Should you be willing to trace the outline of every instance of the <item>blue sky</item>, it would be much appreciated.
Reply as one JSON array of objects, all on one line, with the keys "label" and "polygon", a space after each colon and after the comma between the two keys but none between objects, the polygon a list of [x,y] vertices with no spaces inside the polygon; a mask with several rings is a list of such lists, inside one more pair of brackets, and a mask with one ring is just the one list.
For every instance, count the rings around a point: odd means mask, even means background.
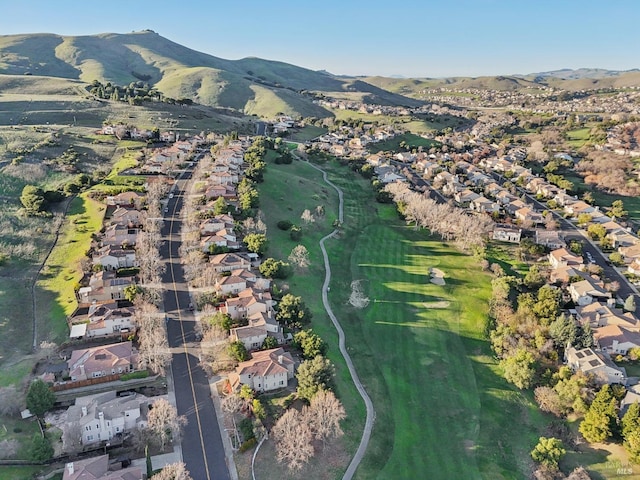
[{"label": "blue sky", "polygon": [[618,70],[640,68],[640,29],[636,26],[640,16],[640,1],[634,0],[401,0],[394,1],[372,0],[266,0],[197,0],[140,2],[115,0],[103,3],[72,0],[5,0],[0,19],[0,34],[47,32],[68,35],[86,35],[108,32],[121,33],[149,29],[190,48],[228,59],[252,56],[282,61],[317,70],[324,69],[336,74],[422,77],[469,76],[528,73],[567,68],[604,68]]}]

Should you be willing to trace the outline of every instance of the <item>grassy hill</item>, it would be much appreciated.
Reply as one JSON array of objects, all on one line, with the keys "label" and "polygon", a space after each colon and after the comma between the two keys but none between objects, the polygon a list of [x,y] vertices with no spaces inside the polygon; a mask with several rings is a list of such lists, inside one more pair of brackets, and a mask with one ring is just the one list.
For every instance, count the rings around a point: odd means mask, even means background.
[{"label": "grassy hill", "polygon": [[304,95],[302,91],[343,92],[361,92],[364,101],[396,105],[414,105],[416,101],[386,91],[360,80],[338,78],[329,74],[310,70],[282,62],[252,58],[231,61],[196,51],[171,41],[150,30],[125,34],[108,33],[88,36],[66,36],[44,34],[0,36],[0,75],[32,75],[63,78],[89,83],[96,79],[121,85],[141,80],[155,86],[166,95],[175,98],[191,98],[202,105],[230,108],[250,114],[270,116],[280,112],[304,116],[331,116],[330,112],[313,104],[309,96]]}]

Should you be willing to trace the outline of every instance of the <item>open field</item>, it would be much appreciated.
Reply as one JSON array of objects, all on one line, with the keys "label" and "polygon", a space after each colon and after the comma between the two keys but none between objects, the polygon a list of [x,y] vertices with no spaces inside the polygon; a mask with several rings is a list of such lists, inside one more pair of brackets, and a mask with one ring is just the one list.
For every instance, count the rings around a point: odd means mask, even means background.
[{"label": "open field", "polygon": [[371,144],[366,148],[373,153],[376,153],[382,151],[389,151],[396,152],[401,151],[400,143],[405,142],[409,150],[416,149],[421,147],[427,152],[431,147],[439,145],[441,143],[434,140],[424,138],[412,133],[405,133],[407,134],[397,136],[389,140],[384,141]]},{"label": "open field", "polygon": [[573,130],[567,132],[567,144],[573,148],[578,149],[582,147],[586,144],[590,137],[590,133],[591,129],[587,127]]},{"label": "open field", "polygon": [[305,127],[298,129],[294,129],[287,139],[297,142],[305,142],[315,138],[326,133],[327,129],[319,127],[312,125],[306,125]]},{"label": "open field", "polygon": [[[415,478],[422,475],[434,478],[521,478],[527,475],[531,466],[528,454],[547,421],[529,397],[509,386],[501,377],[487,343],[482,337],[489,293],[489,279],[470,258],[400,223],[392,206],[375,204],[369,184],[349,170],[328,162],[322,166],[330,171],[330,179],[345,191],[345,226],[340,238],[327,242],[333,273],[330,296],[332,307],[345,328],[349,349],[363,382],[374,401],[377,417],[371,444],[356,478]],[[306,165],[295,162],[291,165],[269,165],[265,182],[261,187],[261,204],[266,212],[272,244],[269,255],[286,255],[292,246],[273,225],[284,218],[297,223],[299,212],[321,188],[320,177]],[[319,307],[321,272],[317,271],[315,233],[309,233],[302,239],[312,254],[313,265],[307,275],[298,274],[287,280],[292,292],[303,296],[315,313],[312,325],[332,346],[328,355],[338,367],[337,391],[350,415],[345,425],[344,447],[353,452],[361,434],[364,409],[359,399],[354,400],[353,388],[337,351],[335,331]],[[359,280],[371,303],[365,310],[357,310],[347,304],[352,280]],[[429,283],[429,268],[436,266],[445,273],[445,287]],[[521,431],[515,439],[509,427],[516,420]],[[320,478],[305,469],[305,474],[297,478]],[[327,208],[329,218],[335,210]],[[275,211],[271,205],[281,205]]]}]

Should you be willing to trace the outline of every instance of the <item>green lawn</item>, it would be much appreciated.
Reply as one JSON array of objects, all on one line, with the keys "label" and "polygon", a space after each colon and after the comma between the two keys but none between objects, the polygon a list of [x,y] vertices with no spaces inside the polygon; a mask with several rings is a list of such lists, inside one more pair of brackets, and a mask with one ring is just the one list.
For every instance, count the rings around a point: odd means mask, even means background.
[{"label": "green lawn", "polygon": [[59,340],[64,339],[68,333],[66,319],[75,309],[77,305],[74,288],[81,278],[79,263],[85,256],[85,252],[90,248],[92,234],[100,230],[102,223],[104,205],[83,195],[74,198],[70,207],[58,240],[42,271],[36,291],[38,327],[39,339],[49,338]]},{"label": "green lawn", "polygon": [[404,141],[410,149],[416,149],[422,146],[426,151],[433,146],[437,146],[441,143],[434,140],[427,139],[412,133],[407,133],[403,135],[399,135],[391,139],[384,141],[372,144],[367,147],[373,154],[382,151],[391,151],[396,152],[401,150],[400,145]]},{"label": "green lawn", "polygon": [[[481,271],[476,261],[399,222],[392,206],[376,204],[369,184],[351,171],[332,162],[326,164],[330,179],[345,191],[345,226],[340,238],[327,241],[333,275],[330,296],[333,310],[342,323],[351,355],[376,408],[376,423],[367,454],[355,477],[363,479],[444,478],[525,478],[530,468],[529,453],[547,420],[537,409],[530,397],[515,390],[502,379],[487,343],[482,337],[491,279]],[[286,281],[293,293],[303,296],[314,312],[313,326],[330,344],[329,358],[337,365],[337,391],[349,414],[344,426],[344,447],[353,453],[358,443],[364,418],[364,408],[351,383],[337,348],[337,335],[321,307],[319,293],[323,276],[317,243],[335,217],[336,199],[332,190],[324,191],[320,176],[304,163],[295,162],[291,165],[270,165],[261,191],[261,207],[266,214],[271,241],[269,256],[287,255],[294,243],[273,225],[283,218],[298,223],[301,210],[325,201],[327,220],[306,233],[302,241],[310,251],[313,263],[306,275],[299,273]],[[371,302],[365,310],[358,310],[347,304],[352,280],[359,280]],[[429,267],[437,267],[445,272],[447,284],[443,287],[429,283]],[[309,468],[297,478],[321,478]],[[514,435],[510,425],[518,423],[518,434]]]},{"label": "green lawn", "polygon": [[293,129],[291,133],[287,138],[288,139],[297,142],[305,142],[315,138],[326,133],[328,129],[311,125],[306,125],[305,127],[298,129]]},{"label": "green lawn", "polygon": [[567,132],[567,144],[573,148],[578,149],[582,147],[588,141],[590,137],[590,133],[591,129],[587,127],[573,130]]}]

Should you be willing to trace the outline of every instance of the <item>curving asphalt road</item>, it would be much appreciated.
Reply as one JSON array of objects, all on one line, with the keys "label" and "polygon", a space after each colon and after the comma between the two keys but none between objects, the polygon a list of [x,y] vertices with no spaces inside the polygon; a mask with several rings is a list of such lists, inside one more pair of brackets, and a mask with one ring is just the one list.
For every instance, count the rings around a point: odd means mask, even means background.
[{"label": "curving asphalt road", "polygon": [[165,240],[160,249],[160,254],[166,261],[167,269],[162,278],[165,287],[164,296],[164,306],[167,317],[167,331],[170,347],[173,353],[171,366],[174,382],[177,411],[179,415],[183,415],[188,419],[182,437],[182,449],[183,459],[192,477],[198,480],[229,480],[230,476],[218,422],[211,394],[208,378],[199,364],[199,352],[194,333],[195,318],[188,308],[191,301],[183,270],[179,257],[179,248],[181,243],[180,216],[185,185],[192,173],[190,168],[179,177],[173,190],[173,195],[168,201],[162,233]]},{"label": "curving asphalt road", "polygon": [[[371,435],[375,419],[375,410],[371,400],[360,380],[356,370],[346,348],[345,341],[345,334],[338,320],[332,310],[328,300],[329,285],[331,280],[331,270],[328,255],[324,244],[326,240],[335,236],[339,230],[335,230],[323,238],[319,242],[324,261],[325,269],[325,278],[322,289],[322,298],[324,307],[339,335],[339,349],[348,367],[350,374],[357,389],[365,404],[366,410],[366,419],[364,428],[360,443],[356,452],[343,476],[343,480],[351,480],[354,475],[366,452]],[[343,224],[343,207],[344,203],[342,190],[329,180],[325,171],[315,165],[308,162],[310,166],[323,173],[323,177],[325,182],[337,191],[339,198],[339,222]]]}]

